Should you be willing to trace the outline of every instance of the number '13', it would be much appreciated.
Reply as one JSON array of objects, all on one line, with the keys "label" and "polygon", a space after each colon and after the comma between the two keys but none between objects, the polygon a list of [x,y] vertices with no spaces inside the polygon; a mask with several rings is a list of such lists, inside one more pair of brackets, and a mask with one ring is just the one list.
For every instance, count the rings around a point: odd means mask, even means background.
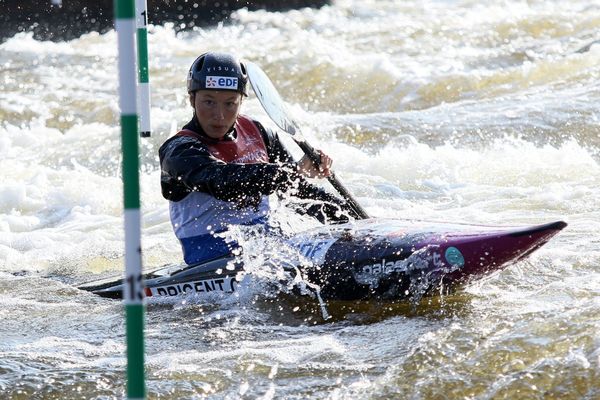
[{"label": "number '13'", "polygon": [[142,277],[141,273],[136,275],[131,275],[127,276],[126,281],[127,286],[128,284],[129,290],[129,296],[127,300],[134,301],[139,301],[143,300]]}]

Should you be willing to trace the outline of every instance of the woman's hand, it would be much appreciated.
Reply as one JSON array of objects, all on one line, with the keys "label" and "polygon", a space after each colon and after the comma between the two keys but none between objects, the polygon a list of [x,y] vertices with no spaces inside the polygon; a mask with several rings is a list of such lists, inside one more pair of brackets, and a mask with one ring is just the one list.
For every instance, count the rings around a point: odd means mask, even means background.
[{"label": "woman's hand", "polygon": [[312,160],[306,155],[298,162],[298,170],[304,175],[311,178],[324,178],[330,176],[332,172],[331,168],[333,161],[329,156],[320,150],[318,150],[321,162],[317,168],[314,164]]}]

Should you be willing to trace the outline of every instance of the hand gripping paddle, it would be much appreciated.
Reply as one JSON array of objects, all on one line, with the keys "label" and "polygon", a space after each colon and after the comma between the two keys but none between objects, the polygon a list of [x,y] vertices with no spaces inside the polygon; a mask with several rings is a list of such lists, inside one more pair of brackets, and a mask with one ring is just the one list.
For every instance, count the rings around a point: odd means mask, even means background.
[{"label": "hand gripping paddle", "polygon": [[[282,99],[271,81],[258,65],[251,62],[245,63],[251,85],[256,95],[269,117],[274,121],[277,126],[290,135],[296,143],[313,162],[317,168],[320,163],[320,157],[318,153],[303,137],[299,126],[296,122],[290,115]],[[358,219],[365,219],[370,218],[366,212],[336,177],[332,171],[328,179],[331,184],[347,202],[349,210],[354,217]]]}]

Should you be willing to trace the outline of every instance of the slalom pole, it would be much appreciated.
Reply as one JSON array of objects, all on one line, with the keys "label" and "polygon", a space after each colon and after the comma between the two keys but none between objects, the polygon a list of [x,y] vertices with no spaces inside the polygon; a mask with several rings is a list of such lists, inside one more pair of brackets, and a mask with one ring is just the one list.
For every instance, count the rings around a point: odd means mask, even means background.
[{"label": "slalom pole", "polygon": [[141,230],[138,143],[138,128],[136,86],[136,78],[135,9],[134,0],[114,0],[115,25],[118,37],[119,99],[121,114],[121,127],[123,167],[125,241],[125,275],[123,296],[126,316],[127,374],[127,399],[146,399],[144,376],[144,291],[141,260]]},{"label": "slalom pole", "polygon": [[137,41],[138,57],[138,85],[137,90],[139,102],[140,117],[139,121],[140,127],[140,137],[151,137],[150,107],[150,92],[149,75],[148,58],[147,25],[147,4],[146,0],[135,0],[136,12]]}]

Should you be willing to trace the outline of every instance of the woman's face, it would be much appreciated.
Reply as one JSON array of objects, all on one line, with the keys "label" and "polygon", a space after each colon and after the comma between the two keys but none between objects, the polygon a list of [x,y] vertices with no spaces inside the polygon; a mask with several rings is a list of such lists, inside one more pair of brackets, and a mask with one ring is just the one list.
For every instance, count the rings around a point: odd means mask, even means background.
[{"label": "woman's face", "polygon": [[242,100],[242,96],[239,92],[229,91],[205,90],[199,90],[189,96],[195,111],[198,121],[206,135],[214,139],[221,139],[231,128],[235,122],[240,110]]}]

